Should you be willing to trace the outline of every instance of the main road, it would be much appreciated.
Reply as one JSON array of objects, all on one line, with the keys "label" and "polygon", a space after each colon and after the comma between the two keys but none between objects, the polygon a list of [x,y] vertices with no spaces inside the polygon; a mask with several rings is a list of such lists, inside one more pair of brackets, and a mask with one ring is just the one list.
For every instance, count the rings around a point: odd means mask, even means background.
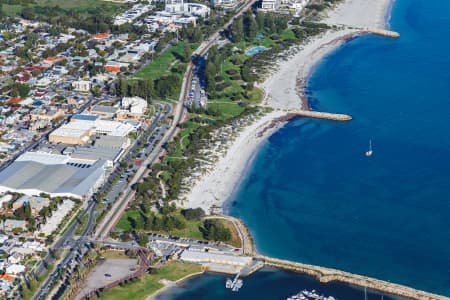
[{"label": "main road", "polygon": [[[163,145],[170,141],[176,135],[179,124],[182,123],[187,113],[185,105],[186,96],[189,92],[191,79],[193,78],[194,65],[190,62],[183,77],[180,95],[176,106],[174,110],[174,116],[173,121],[162,139],[137,171],[125,190],[122,196],[115,203],[101,224],[97,228],[94,238],[102,240],[106,238],[122,216],[128,205],[134,198],[134,192],[132,188],[133,185],[142,179],[145,172],[148,168],[162,153],[162,149]],[[220,39],[220,35],[223,30],[227,28],[240,16],[254,4],[257,0],[250,0],[240,7],[235,15],[217,31],[213,34],[197,48],[193,55],[205,55],[212,46]]]},{"label": "main road", "polygon": [[[149,166],[162,154],[163,146],[168,142],[173,139],[176,134],[179,124],[182,123],[187,114],[185,105],[186,95],[188,94],[192,77],[193,77],[194,65],[190,62],[183,77],[180,95],[176,106],[173,112],[173,121],[163,137],[139,168],[120,197],[114,204],[98,226],[96,231],[93,235],[94,239],[105,239],[123,214],[127,207],[130,201],[134,199],[134,193],[132,186],[141,180]],[[88,209],[84,211],[83,215],[89,213],[89,218],[88,225],[85,229],[79,240],[75,241],[71,238],[75,229],[77,222],[71,226],[65,235],[54,244],[60,247],[66,242],[73,243],[73,248],[63,259],[59,265],[63,268],[70,262],[81,245],[84,238],[92,232],[94,225],[94,210],[95,204],[93,203],[88,205]],[[257,0],[251,0],[245,2],[231,19],[199,46],[193,55],[205,55],[212,46],[219,40],[221,32],[228,27],[240,16],[254,4]],[[50,275],[34,296],[33,299],[43,299],[57,278],[57,269]]]}]

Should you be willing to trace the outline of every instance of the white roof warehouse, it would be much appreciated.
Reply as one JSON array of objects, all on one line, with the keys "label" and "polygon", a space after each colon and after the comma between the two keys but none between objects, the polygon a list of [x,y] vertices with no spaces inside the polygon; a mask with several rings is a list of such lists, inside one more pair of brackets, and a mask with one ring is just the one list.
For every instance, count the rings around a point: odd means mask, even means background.
[{"label": "white roof warehouse", "polygon": [[63,155],[35,152],[26,152],[4,170],[0,174],[0,192],[4,192],[8,191],[21,193],[32,196],[44,193],[48,194],[52,197],[72,197],[80,199],[85,199],[91,196],[99,186],[103,183],[105,176],[106,161],[100,159],[92,163],[79,162],[67,156]]}]

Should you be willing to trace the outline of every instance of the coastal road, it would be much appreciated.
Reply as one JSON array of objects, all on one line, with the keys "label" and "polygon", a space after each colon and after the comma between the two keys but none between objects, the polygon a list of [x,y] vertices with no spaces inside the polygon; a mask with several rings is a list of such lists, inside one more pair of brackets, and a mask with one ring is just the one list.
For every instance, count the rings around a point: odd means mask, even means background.
[{"label": "coastal road", "polygon": [[[162,139],[137,171],[128,185],[123,194],[113,206],[108,214],[99,225],[95,234],[94,237],[101,240],[105,239],[123,214],[128,205],[134,198],[134,191],[132,191],[132,186],[136,183],[140,181],[148,168],[161,154],[163,149],[163,145],[173,139],[177,131],[179,124],[184,120],[187,113],[184,103],[189,91],[194,69],[194,65],[190,62],[183,77],[180,95],[176,106],[174,110],[173,121]],[[221,32],[230,26],[233,22],[256,2],[256,0],[250,0],[240,7],[236,15],[198,47],[194,54],[203,55],[219,40]]]},{"label": "coastal road", "polygon": [[[68,253],[62,258],[58,264],[63,269],[67,269],[69,265],[80,253],[84,254],[87,250],[85,246],[87,242],[86,239],[94,230],[96,218],[94,211],[95,211],[96,203],[92,197],[87,204],[86,208],[69,227],[64,233],[53,245],[51,249],[55,250],[70,249]],[[33,299],[44,299],[52,287],[58,280],[58,267],[47,278],[34,295]],[[54,256],[48,254],[42,261],[36,269],[35,274],[41,274],[46,268],[46,266],[54,260]],[[149,128],[149,132],[156,128],[157,123],[162,119],[166,118],[171,111],[171,107],[166,107],[166,113],[158,113]],[[81,220],[85,215],[88,215],[88,220],[86,226],[78,239],[75,239],[75,231]],[[137,147],[135,144],[127,155],[136,151]],[[105,189],[106,183],[101,189]]]}]

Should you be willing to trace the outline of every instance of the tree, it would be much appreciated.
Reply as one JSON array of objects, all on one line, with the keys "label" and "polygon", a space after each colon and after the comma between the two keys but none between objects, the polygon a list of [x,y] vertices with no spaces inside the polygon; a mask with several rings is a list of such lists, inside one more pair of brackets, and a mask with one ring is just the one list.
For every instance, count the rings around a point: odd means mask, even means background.
[{"label": "tree", "polygon": [[203,209],[199,207],[200,208],[191,209],[193,208],[186,209],[181,211],[181,214],[188,220],[199,220],[205,216],[205,213]]},{"label": "tree", "polygon": [[23,231],[23,229],[19,227],[15,228],[12,229],[12,233],[15,235],[21,234]]},{"label": "tree", "polygon": [[27,203],[23,205],[24,209],[24,215],[27,220],[32,218],[32,212],[31,207],[29,203]]},{"label": "tree", "polygon": [[91,91],[94,97],[98,97],[97,98],[101,96],[102,90],[100,86],[96,85],[94,86],[93,87]]},{"label": "tree", "polygon": [[143,247],[145,247],[148,243],[149,242],[148,235],[146,234],[139,234],[137,240],[138,244]]},{"label": "tree", "polygon": [[186,64],[187,63],[191,61],[192,52],[191,48],[189,44],[187,44],[184,46],[183,53],[183,60]]},{"label": "tree", "polygon": [[244,32],[243,19],[244,18],[240,17],[235,20],[231,27],[231,38],[233,42],[238,42],[242,41],[244,37]]},{"label": "tree", "polygon": [[264,22],[265,16],[263,12],[259,11],[258,11],[256,15],[256,21],[258,28],[259,31],[263,31],[264,29]]},{"label": "tree", "polygon": [[253,40],[256,36],[258,30],[258,26],[252,13],[247,13],[244,19],[244,21],[245,35],[247,40],[249,41]]},{"label": "tree", "polygon": [[34,11],[32,7],[24,7],[22,10],[21,15],[24,19],[28,19],[29,20],[34,19],[35,15],[34,16]]},{"label": "tree", "polygon": [[203,226],[203,235],[207,240],[226,241],[230,240],[231,238],[231,233],[229,229],[222,224],[219,220],[212,219],[208,219],[204,221]]},{"label": "tree", "polygon": [[119,79],[119,85],[118,83],[119,88],[118,93],[119,91],[119,95],[123,97],[127,97],[128,95],[128,83],[126,79],[127,78],[121,77]]}]

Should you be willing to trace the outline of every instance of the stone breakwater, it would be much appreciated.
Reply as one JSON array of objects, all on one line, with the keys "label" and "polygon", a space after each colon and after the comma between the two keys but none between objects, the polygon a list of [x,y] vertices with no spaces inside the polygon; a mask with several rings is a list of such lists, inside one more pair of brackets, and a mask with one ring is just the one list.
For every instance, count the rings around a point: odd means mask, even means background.
[{"label": "stone breakwater", "polygon": [[352,116],[344,114],[337,114],[333,113],[321,112],[306,110],[299,110],[301,111],[292,112],[287,115],[291,116],[292,118],[297,117],[305,117],[309,118],[322,119],[334,121],[338,121],[343,122],[352,120]]},{"label": "stone breakwater", "polygon": [[292,271],[305,274],[314,277],[323,283],[326,283],[334,281],[345,283],[366,288],[384,293],[390,294],[411,299],[424,300],[449,300],[450,298],[414,289],[409,287],[372,278],[334,269],[288,261],[259,255],[254,257],[263,261],[266,266],[289,270]]},{"label": "stone breakwater", "polygon": [[393,31],[386,30],[382,29],[366,29],[368,30],[362,33],[366,33],[365,32],[369,33],[386,37],[393,38],[398,38],[400,37],[400,33]]}]

